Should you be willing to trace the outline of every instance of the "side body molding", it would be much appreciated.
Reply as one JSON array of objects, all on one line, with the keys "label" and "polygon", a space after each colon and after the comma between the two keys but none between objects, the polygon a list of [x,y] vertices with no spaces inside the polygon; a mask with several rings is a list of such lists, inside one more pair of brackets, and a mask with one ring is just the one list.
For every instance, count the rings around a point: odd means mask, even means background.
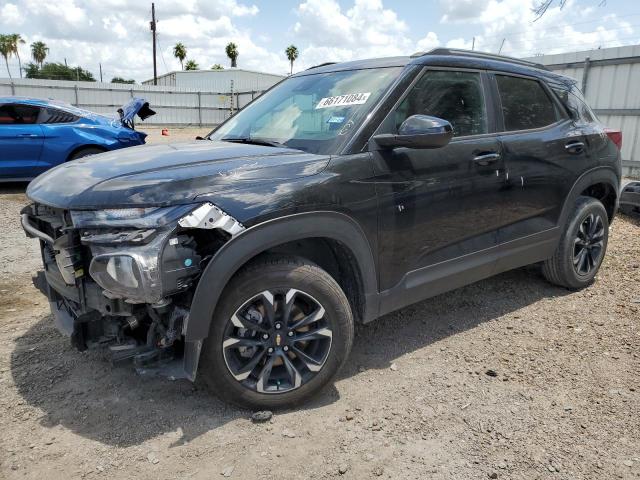
[{"label": "side body molding", "polygon": [[294,214],[268,221],[256,225],[241,232],[221,247],[208,264],[197,286],[193,299],[189,317],[184,329],[185,341],[184,369],[187,377],[194,380],[203,339],[207,337],[214,312],[224,288],[235,273],[250,259],[268,249],[287,242],[309,238],[329,238],[341,243],[350,250],[357,262],[364,293],[364,321],[370,321],[378,316],[378,296],[377,275],[373,253],[365,234],[357,223],[345,214],[327,211]]}]

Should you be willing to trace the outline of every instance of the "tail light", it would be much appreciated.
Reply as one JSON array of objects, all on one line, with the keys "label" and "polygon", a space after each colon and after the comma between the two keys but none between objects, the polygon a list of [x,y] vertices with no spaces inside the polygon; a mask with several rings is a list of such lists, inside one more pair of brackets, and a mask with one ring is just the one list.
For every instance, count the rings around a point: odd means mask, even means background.
[{"label": "tail light", "polygon": [[608,128],[605,128],[605,132],[611,141],[615,144],[619,151],[622,147],[622,132],[619,130],[612,129]]}]

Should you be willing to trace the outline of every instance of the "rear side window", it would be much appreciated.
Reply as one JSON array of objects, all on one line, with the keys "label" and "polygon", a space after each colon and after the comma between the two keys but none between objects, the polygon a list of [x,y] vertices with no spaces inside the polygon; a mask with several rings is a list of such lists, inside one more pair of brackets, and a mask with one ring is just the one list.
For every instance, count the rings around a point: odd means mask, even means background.
[{"label": "rear side window", "polygon": [[51,107],[47,107],[42,109],[40,117],[37,122],[43,124],[66,123],[71,123],[75,122],[80,118],[75,115],[71,113]]},{"label": "rear side window", "polygon": [[40,110],[38,107],[28,105],[16,104],[5,104],[0,106],[0,124],[35,124]]},{"label": "rear side window", "polygon": [[569,111],[577,124],[582,124],[591,123],[597,121],[597,118],[591,109],[587,104],[581,91],[574,85],[569,87],[563,86],[552,87],[554,91],[562,103]]},{"label": "rear side window", "polygon": [[540,83],[534,80],[502,75],[496,75],[501,102],[504,121],[504,127],[506,131],[526,130],[544,127],[557,121],[556,110],[552,101]]}]

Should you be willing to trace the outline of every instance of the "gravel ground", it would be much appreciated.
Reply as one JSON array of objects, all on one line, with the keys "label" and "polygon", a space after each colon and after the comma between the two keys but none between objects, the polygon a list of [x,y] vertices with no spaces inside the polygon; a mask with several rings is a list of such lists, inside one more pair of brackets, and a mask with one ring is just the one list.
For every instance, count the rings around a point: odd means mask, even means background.
[{"label": "gravel ground", "polygon": [[0,186],[0,226],[3,240],[0,255],[0,479],[134,478],[139,479],[285,478],[500,479],[607,479],[640,477],[640,322],[640,219],[620,215],[612,226],[608,255],[594,286],[574,293],[548,285],[535,268],[520,269],[425,301],[358,328],[352,356],[336,382],[312,403],[299,410],[281,413],[265,424],[251,424],[249,412],[224,405],[197,383],[138,377],[130,367],[112,367],[99,352],[76,352],[54,329],[45,299],[32,287],[30,277],[40,264],[35,242],[23,238],[17,214],[26,201],[22,186]]}]

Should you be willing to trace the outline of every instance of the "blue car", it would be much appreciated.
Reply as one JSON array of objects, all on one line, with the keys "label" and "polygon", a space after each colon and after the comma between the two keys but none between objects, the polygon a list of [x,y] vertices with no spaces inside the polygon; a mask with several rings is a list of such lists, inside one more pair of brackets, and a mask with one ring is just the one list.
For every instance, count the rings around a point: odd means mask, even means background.
[{"label": "blue car", "polygon": [[146,134],[134,130],[134,118],[137,114],[142,120],[155,114],[143,98],[135,98],[118,110],[119,118],[112,118],[55,101],[17,97],[0,97],[0,181],[25,181],[30,180],[47,170],[64,162],[99,153],[145,143]]}]

